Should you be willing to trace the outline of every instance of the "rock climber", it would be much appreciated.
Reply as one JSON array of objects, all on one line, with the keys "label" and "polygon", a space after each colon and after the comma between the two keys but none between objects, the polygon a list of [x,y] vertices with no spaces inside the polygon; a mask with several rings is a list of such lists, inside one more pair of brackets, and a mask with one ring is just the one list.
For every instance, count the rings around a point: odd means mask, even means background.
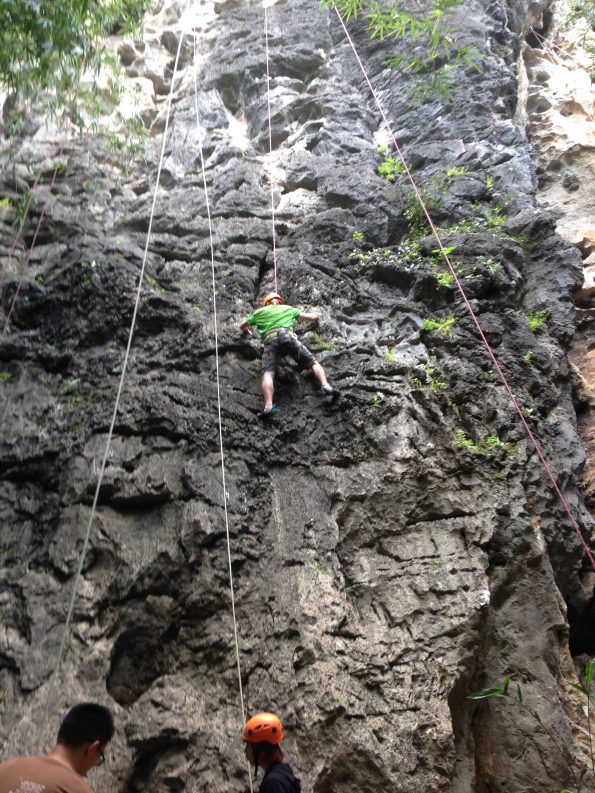
[{"label": "rock climber", "polygon": [[264,409],[257,415],[263,419],[268,419],[278,412],[277,406],[273,404],[274,378],[280,359],[288,355],[292,356],[300,368],[309,367],[320,385],[320,393],[324,396],[329,396],[336,400],[339,394],[338,390],[329,385],[323,368],[310,351],[301,343],[293,332],[295,321],[301,320],[317,323],[319,319],[318,315],[303,312],[296,308],[284,304],[283,298],[275,291],[264,296],[261,307],[254,311],[240,326],[242,332],[252,334],[250,326],[256,326],[264,344],[262,360],[262,390],[264,401]]},{"label": "rock climber", "polygon": [[104,762],[104,751],[114,732],[113,718],[109,709],[94,703],[82,703],[73,707],[65,716],[59,729],[55,747],[48,755],[17,758],[0,763],[0,793],[94,793],[83,779],[92,768]]},{"label": "rock climber", "polygon": [[280,720],[275,714],[264,712],[255,715],[248,720],[244,728],[243,737],[245,744],[245,754],[248,761],[254,768],[257,775],[259,767],[263,768],[264,776],[259,789],[259,793],[301,793],[301,782],[294,774],[289,764],[283,762],[284,756],[279,744],[283,739],[283,728]]}]

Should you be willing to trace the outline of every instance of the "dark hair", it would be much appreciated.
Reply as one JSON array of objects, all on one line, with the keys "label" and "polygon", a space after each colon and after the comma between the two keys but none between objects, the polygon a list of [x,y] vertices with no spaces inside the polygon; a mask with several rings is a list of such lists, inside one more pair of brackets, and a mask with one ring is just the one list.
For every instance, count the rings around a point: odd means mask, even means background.
[{"label": "dark hair", "polygon": [[255,769],[255,777],[258,773],[260,757],[264,756],[267,760],[271,760],[278,754],[282,760],[283,758],[283,753],[280,746],[277,744],[272,744],[268,742],[260,742],[252,745]]},{"label": "dark hair", "polygon": [[57,742],[70,748],[75,749],[86,743],[98,740],[103,744],[107,744],[114,734],[114,726],[112,714],[106,707],[93,703],[82,703],[72,707],[63,720],[58,733]]},{"label": "dark hair", "polygon": [[266,757],[270,757],[274,756],[278,752],[283,754],[281,748],[278,744],[272,744],[268,742],[262,742],[255,744],[253,744],[254,750],[258,755],[265,755]]}]

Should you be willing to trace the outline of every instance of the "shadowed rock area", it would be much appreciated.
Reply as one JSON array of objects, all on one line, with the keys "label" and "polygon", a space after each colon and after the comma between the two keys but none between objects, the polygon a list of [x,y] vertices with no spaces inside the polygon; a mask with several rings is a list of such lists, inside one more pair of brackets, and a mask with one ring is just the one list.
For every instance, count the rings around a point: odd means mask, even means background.
[{"label": "shadowed rock area", "polygon": [[[11,253],[15,208],[0,205],[3,325],[21,278],[8,334],[0,348],[1,389],[0,482],[0,756],[47,750],[64,709],[80,699],[97,699],[114,709],[119,728],[107,764],[90,779],[95,789],[151,792],[246,789],[223,501],[228,510],[242,678],[247,711],[274,710],[284,718],[286,755],[306,789],[322,793],[417,790],[453,793],[546,790],[573,785],[566,760],[528,714],[503,701],[472,702],[467,695],[510,676],[589,786],[585,723],[572,660],[594,652],[593,572],[431,236],[415,232],[415,203],[404,175],[388,182],[377,170],[393,149],[337,19],[315,1],[280,2],[268,11],[273,154],[269,157],[263,8],[258,3],[198,3],[180,21],[183,3],[160,0],[147,20],[145,42],[114,42],[128,78],[137,87],[149,136],[145,160],[125,171],[100,139],[70,140],[30,262],[26,258],[52,177],[43,179],[25,236]],[[355,22],[353,37],[452,259],[467,296],[587,542],[593,543],[593,523],[579,490],[585,455],[579,438],[567,352],[577,324],[572,295],[583,283],[580,251],[556,233],[555,220],[536,200],[537,174],[518,103],[520,48],[538,7],[514,0],[506,4],[471,2],[452,19],[461,40],[482,52],[481,70],[459,70],[450,106],[429,98],[413,109],[406,94],[412,79],[386,68],[385,54]],[[311,376],[284,364],[277,377],[278,420],[259,424],[260,344],[240,336],[238,325],[274,284],[269,179],[273,174],[279,286],[288,303],[320,313],[320,326],[300,332],[343,396],[327,405]],[[120,379],[148,228],[169,90],[174,78],[172,113],[130,358],[63,661],[51,684]],[[40,130],[4,145],[2,191],[18,196],[60,147]],[[225,493],[222,488],[210,247],[199,143],[203,148],[213,230]],[[197,29],[198,129],[195,110],[192,37],[183,41],[180,72],[172,72],[181,30]]]}]

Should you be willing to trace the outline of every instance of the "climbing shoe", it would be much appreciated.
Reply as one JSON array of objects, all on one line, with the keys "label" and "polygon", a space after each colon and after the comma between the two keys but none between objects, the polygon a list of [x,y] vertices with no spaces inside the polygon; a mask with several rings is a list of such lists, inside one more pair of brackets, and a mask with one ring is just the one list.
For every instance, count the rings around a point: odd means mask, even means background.
[{"label": "climbing shoe", "polygon": [[333,401],[338,398],[340,393],[337,389],[330,386],[320,386],[320,393],[324,396],[328,396],[332,397]]},{"label": "climbing shoe", "polygon": [[267,409],[267,408],[264,409],[257,414],[259,418],[266,421],[274,416],[278,413],[278,409],[276,405],[272,405],[272,407]]}]

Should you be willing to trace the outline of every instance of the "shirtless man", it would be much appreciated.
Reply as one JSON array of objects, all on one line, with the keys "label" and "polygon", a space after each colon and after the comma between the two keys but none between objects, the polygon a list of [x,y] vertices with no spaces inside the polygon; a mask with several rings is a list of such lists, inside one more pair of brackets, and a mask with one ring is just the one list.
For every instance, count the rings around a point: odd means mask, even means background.
[{"label": "shirtless man", "polygon": [[0,763],[0,793],[94,793],[83,779],[94,766],[102,764],[104,760],[104,751],[114,732],[113,718],[109,710],[101,705],[90,703],[83,703],[73,707],[67,714],[61,724],[54,749],[48,755],[18,758]]}]

